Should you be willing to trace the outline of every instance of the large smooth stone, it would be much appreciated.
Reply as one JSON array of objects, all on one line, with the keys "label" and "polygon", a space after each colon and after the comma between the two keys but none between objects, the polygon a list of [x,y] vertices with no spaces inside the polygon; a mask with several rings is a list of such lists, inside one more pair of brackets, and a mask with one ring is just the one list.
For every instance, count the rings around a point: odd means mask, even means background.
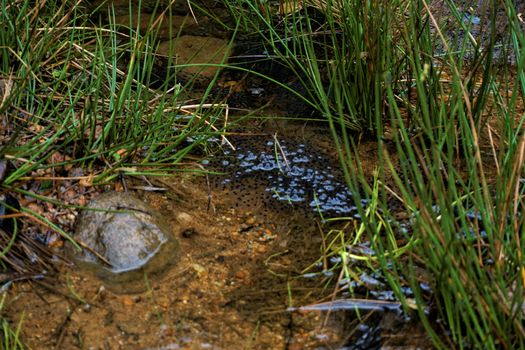
[{"label": "large smooth stone", "polygon": [[93,272],[97,276],[102,279],[109,288],[116,292],[140,292],[145,290],[145,276],[149,279],[158,277],[178,262],[180,255],[179,245],[168,225],[154,209],[129,193],[110,192],[102,195],[91,201],[78,217],[75,226],[74,238],[85,247],[81,252],[69,245],[70,255],[80,267]]}]

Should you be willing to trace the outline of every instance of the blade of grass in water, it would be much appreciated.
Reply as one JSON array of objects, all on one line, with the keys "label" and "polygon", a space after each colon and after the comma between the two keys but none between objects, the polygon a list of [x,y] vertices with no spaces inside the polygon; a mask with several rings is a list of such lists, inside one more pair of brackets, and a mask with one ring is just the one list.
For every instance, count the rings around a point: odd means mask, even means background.
[{"label": "blade of grass in water", "polygon": [[[472,25],[464,20],[464,12],[451,1],[444,1],[452,24],[447,27],[429,1],[368,2],[327,0],[306,2],[293,4],[288,8],[295,8],[280,19],[281,27],[267,15],[273,13],[270,6],[262,10],[252,2],[239,2],[245,7],[229,4],[246,31],[258,31],[273,55],[296,71],[311,93],[310,99],[328,119],[348,182],[358,197],[358,188],[366,189],[364,196],[377,202],[377,212],[370,214],[370,202],[359,211],[379,263],[396,296],[408,307],[406,298],[401,291],[406,282],[414,292],[419,316],[435,345],[441,349],[458,348],[511,349],[524,347],[523,298],[522,190],[523,140],[523,111],[524,75],[524,34],[513,2],[507,1],[499,5],[507,17],[502,20],[494,5],[484,17],[489,35],[485,39],[471,35]],[[378,136],[379,161],[375,186],[363,170],[350,129],[366,130]],[[504,75],[499,75],[493,53],[496,47],[496,21],[508,20],[510,24],[504,34],[513,47],[503,51],[514,56],[515,68],[502,70]],[[393,190],[411,220],[409,230],[403,230],[398,224],[389,196]],[[433,292],[431,297],[422,289],[420,272],[423,268],[429,275],[428,280]],[[313,6],[322,12],[322,26],[315,28]],[[391,254],[398,249],[397,238],[410,242],[399,256]],[[439,328],[427,311],[430,306],[437,314],[443,328]],[[332,250],[337,240],[346,241],[340,232],[337,239],[326,243]]]}]

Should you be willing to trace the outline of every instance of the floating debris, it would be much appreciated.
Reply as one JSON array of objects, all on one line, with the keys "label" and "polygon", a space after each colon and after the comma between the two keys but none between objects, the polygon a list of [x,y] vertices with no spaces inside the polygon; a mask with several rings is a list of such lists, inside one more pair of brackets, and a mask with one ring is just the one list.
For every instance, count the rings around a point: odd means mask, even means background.
[{"label": "floating debris", "polygon": [[341,299],[329,302],[303,306],[297,308],[291,307],[286,310],[291,312],[296,311],[343,311],[347,310],[374,311],[393,311],[400,314],[402,313],[402,304],[399,302],[377,300],[359,299]]}]

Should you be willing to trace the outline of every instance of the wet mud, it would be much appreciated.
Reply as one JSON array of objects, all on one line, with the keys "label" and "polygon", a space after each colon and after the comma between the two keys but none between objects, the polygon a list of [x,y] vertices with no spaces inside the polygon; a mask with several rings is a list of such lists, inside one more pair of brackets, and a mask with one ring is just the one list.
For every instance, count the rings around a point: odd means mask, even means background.
[{"label": "wet mud", "polygon": [[341,343],[343,334],[329,327],[323,332],[323,312],[308,312],[293,314],[286,310],[289,306],[313,303],[327,292],[311,283],[307,284],[294,277],[313,260],[321,239],[314,226],[284,221],[280,213],[268,213],[264,221],[256,213],[230,210],[234,198],[217,195],[214,199],[215,215],[206,212],[208,204],[208,192],[191,180],[185,181],[166,179],[165,186],[173,186],[177,191],[168,195],[145,193],[144,198],[175,226],[182,227],[177,233],[182,253],[178,267],[159,279],[145,274],[143,282],[146,292],[130,294],[114,293],[100,280],[71,266],[63,266],[59,275],[61,280],[56,286],[19,284],[10,289],[7,311],[14,323],[23,320],[22,337],[32,349],[207,349],[236,349],[247,348],[270,349],[286,348],[293,344],[297,348],[335,346]]},{"label": "wet mud", "polygon": [[[356,307],[340,307],[334,303],[329,309],[317,305],[355,296],[337,291],[337,283],[347,286],[349,281],[340,280],[329,265],[340,263],[335,255],[327,264],[317,264],[328,230],[318,210],[312,210],[311,199],[321,190],[331,192],[325,186],[342,186],[342,174],[337,172],[329,136],[319,132],[318,126],[311,128],[305,124],[272,122],[255,126],[260,134],[248,138],[240,133],[228,138],[238,154],[224,146],[205,167],[211,173],[182,173],[170,178],[148,179],[160,192],[139,191],[134,193],[161,215],[180,244],[180,255],[176,267],[161,275],[144,274],[141,282],[143,293],[116,293],[102,280],[71,265],[60,267],[59,282],[54,285],[38,284],[15,284],[10,290],[5,310],[14,324],[23,321],[22,337],[32,349],[368,349],[390,346],[394,349],[431,348],[423,330],[407,321],[406,315],[399,312],[400,306],[395,300],[384,300],[395,307],[370,307],[370,302]],[[272,150],[278,141],[289,164],[301,165],[301,174],[318,174],[320,180],[294,185],[293,173],[281,181],[273,175],[284,176],[276,161],[280,159]],[[369,291],[382,292],[387,284],[372,286],[374,278],[365,276],[353,288],[365,298],[381,299],[382,295],[372,296]],[[304,198],[291,204],[266,189],[281,185],[290,198],[304,185]],[[128,179],[128,188],[144,186],[141,179]],[[229,172],[213,175],[226,158],[232,160],[221,169]],[[373,154],[363,144],[362,151],[370,154],[370,166],[374,163]],[[250,154],[257,155],[248,165],[242,163]],[[324,215],[335,210],[327,204]],[[256,173],[244,170],[256,167]]]}]

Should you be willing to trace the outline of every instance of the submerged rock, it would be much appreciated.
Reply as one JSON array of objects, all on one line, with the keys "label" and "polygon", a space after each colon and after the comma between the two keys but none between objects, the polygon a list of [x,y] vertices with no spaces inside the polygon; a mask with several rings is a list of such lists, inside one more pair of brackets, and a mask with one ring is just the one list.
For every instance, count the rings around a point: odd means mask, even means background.
[{"label": "submerged rock", "polygon": [[110,192],[102,195],[91,201],[77,219],[74,238],[85,247],[81,252],[71,246],[70,253],[79,266],[93,272],[107,284],[110,289],[119,292],[139,292],[144,290],[144,279],[146,274],[148,278],[159,275],[178,262],[180,253],[179,246],[168,225],[155,210],[129,193]]},{"label": "submerged rock", "polygon": [[220,68],[221,64],[226,61],[230,53],[228,40],[214,37],[208,37],[192,35],[184,35],[175,38],[169,41],[165,41],[159,44],[157,53],[167,57],[172,57],[181,67],[178,73],[178,78],[183,80],[192,79],[199,79],[203,85],[212,79]]}]

